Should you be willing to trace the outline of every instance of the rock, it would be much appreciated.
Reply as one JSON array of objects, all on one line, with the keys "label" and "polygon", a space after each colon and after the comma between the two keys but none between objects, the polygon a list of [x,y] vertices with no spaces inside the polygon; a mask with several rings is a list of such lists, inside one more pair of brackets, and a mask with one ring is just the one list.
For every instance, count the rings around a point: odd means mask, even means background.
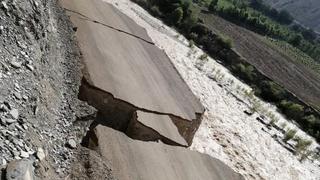
[{"label": "rock", "polygon": [[19,117],[19,111],[17,109],[13,109],[10,111],[10,114],[14,119],[18,119]]},{"label": "rock", "polygon": [[28,96],[24,95],[22,96],[23,100],[28,100]]},{"label": "rock", "polygon": [[245,110],[244,113],[250,116],[254,114],[254,110],[253,112],[250,108],[250,110]]},{"label": "rock", "polygon": [[8,106],[4,103],[2,104],[0,104],[0,111],[4,112],[7,111],[8,111]]},{"label": "rock", "polygon": [[2,162],[2,166],[6,166],[7,164],[6,158],[5,160],[3,157],[1,164]]},{"label": "rock", "polygon": [[11,124],[17,122],[17,120],[15,119],[5,119],[6,124]]},{"label": "rock", "polygon": [[34,179],[32,163],[28,160],[22,160],[18,161],[13,161],[9,163],[6,169],[6,179],[9,180],[32,180]]},{"label": "rock", "polygon": [[28,129],[28,125],[26,124],[22,124],[23,127],[26,131]]},{"label": "rock", "polygon": [[29,153],[24,151],[21,151],[20,153],[20,157],[24,158],[28,158],[29,157]]},{"label": "rock", "polygon": [[20,146],[18,147],[23,147],[24,146],[22,140],[20,140],[14,139],[13,142],[14,144]]},{"label": "rock", "polygon": [[19,100],[23,98],[22,97],[20,93],[16,92],[14,92],[14,96]]},{"label": "rock", "polygon": [[7,123],[5,118],[0,118],[2,126],[3,125],[5,125]]},{"label": "rock", "polygon": [[15,125],[15,126],[18,130],[24,132],[25,130],[25,129],[21,127],[17,122]]},{"label": "rock", "polygon": [[28,64],[25,66],[31,71],[35,70],[34,69],[34,67],[32,65]]},{"label": "rock", "polygon": [[22,64],[21,62],[16,62],[18,61],[14,60],[10,62],[11,66],[17,69],[21,68]]},{"label": "rock", "polygon": [[2,1],[1,3],[3,8],[4,8],[7,12],[9,8],[5,1]]},{"label": "rock", "polygon": [[62,174],[62,169],[58,168],[57,170],[56,168],[56,173],[61,174]]},{"label": "rock", "polygon": [[45,159],[46,156],[44,150],[42,148],[38,148],[36,155],[36,156],[41,162],[44,158]]},{"label": "rock", "polygon": [[77,144],[75,140],[73,139],[69,139],[68,142],[68,144],[67,144],[70,148],[75,149],[77,146]]},{"label": "rock", "polygon": [[19,47],[23,49],[27,49],[27,45],[26,45],[23,43],[19,41],[17,43]]}]

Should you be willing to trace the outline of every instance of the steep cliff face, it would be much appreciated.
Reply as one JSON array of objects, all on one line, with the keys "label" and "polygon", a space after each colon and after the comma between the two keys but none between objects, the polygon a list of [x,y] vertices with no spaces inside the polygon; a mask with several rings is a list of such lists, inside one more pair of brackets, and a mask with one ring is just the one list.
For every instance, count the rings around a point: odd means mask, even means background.
[{"label": "steep cliff face", "polygon": [[284,9],[291,13],[294,18],[300,23],[315,30],[315,31],[320,32],[320,1],[318,0],[264,0],[264,2],[268,4],[277,9]]}]

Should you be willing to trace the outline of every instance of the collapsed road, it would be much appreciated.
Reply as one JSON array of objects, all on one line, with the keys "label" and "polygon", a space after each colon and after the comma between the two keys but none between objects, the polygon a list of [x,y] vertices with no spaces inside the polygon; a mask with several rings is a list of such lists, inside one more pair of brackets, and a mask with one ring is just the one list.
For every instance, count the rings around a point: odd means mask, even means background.
[{"label": "collapsed road", "polygon": [[[179,75],[174,67],[165,53],[155,46],[145,30],[136,24],[130,19],[110,5],[102,1],[74,1],[66,0],[61,2],[76,29],[76,35],[82,52],[84,65],[84,79],[83,85],[80,90],[80,98],[88,102],[99,110],[107,117],[114,117],[109,120],[113,128],[125,130],[134,112],[138,110],[151,113],[168,115],[178,127],[180,133],[190,146],[194,134],[201,121],[201,116],[204,110],[198,99],[194,96],[189,88]],[[97,93],[93,97],[91,93]],[[118,110],[122,112],[114,112]]]},{"label": "collapsed road", "polygon": [[[204,112],[204,108],[181,77],[165,53],[155,46],[145,30],[111,5],[100,0],[87,1],[83,0],[60,0],[61,4],[70,18],[76,32],[75,32],[82,54],[84,66],[83,71],[84,76],[80,91],[79,98],[87,102],[99,110],[97,119],[91,126],[90,131],[84,139],[83,145],[100,153],[104,157],[110,161],[115,177],[121,179],[229,179],[242,179],[241,176],[219,161],[208,156],[178,146],[187,146],[191,145],[193,137],[201,122],[201,117]],[[141,142],[144,141],[158,141],[162,142]]]},{"label": "collapsed road", "polygon": [[112,6],[100,0],[59,0],[60,5],[54,0],[42,1],[38,0],[0,1],[0,31],[1,35],[0,82],[0,179],[154,179],[244,179],[240,175],[218,160],[206,155],[188,149],[201,122],[204,108],[188,87],[164,52],[155,46],[145,30]]}]

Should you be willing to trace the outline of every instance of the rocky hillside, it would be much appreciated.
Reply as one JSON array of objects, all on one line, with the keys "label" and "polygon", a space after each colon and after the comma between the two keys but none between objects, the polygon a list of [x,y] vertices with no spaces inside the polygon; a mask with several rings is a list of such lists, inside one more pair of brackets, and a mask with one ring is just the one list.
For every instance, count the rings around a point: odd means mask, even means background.
[{"label": "rocky hillside", "polygon": [[298,22],[317,31],[318,32],[320,32],[320,1],[318,0],[264,0],[264,1],[277,9],[284,9],[291,13],[296,19]]}]

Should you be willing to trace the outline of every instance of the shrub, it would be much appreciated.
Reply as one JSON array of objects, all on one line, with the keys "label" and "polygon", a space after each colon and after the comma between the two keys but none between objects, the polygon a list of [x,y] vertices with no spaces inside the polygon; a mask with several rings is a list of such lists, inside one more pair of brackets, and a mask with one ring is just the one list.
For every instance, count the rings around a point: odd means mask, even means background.
[{"label": "shrub", "polygon": [[296,134],[297,132],[297,130],[293,129],[289,129],[291,130],[288,130],[285,134],[283,141],[286,142],[293,138]]},{"label": "shrub", "polygon": [[254,67],[250,65],[244,65],[243,63],[239,63],[232,67],[232,68],[237,74],[237,75],[245,80],[252,82],[255,79],[256,75]]},{"label": "shrub", "polygon": [[191,33],[190,32],[189,37],[193,42],[198,39],[198,35],[195,33]]},{"label": "shrub", "polygon": [[163,16],[162,15],[162,13],[159,9],[159,7],[154,5],[155,6],[152,6],[150,10],[151,10],[152,15],[159,17]]},{"label": "shrub", "polygon": [[284,123],[280,123],[282,124],[280,125],[283,130],[286,128],[287,124],[288,123],[282,122]]},{"label": "shrub", "polygon": [[135,0],[136,3],[145,8],[148,8],[149,5],[148,0]]},{"label": "shrub", "polygon": [[208,34],[209,33],[209,29],[203,24],[197,23],[199,24],[197,24],[190,29],[190,32],[193,33],[197,34],[199,37],[202,36],[204,36]]},{"label": "shrub", "polygon": [[192,40],[189,41],[189,46],[190,48],[194,48],[194,41]]},{"label": "shrub", "polygon": [[292,35],[289,39],[289,43],[290,43],[294,46],[299,46],[300,45],[303,38],[301,34],[296,34]]},{"label": "shrub", "polygon": [[278,119],[270,117],[271,119],[271,121],[269,123],[270,126],[275,126],[278,121]]},{"label": "shrub", "polygon": [[313,142],[309,140],[305,140],[299,137],[297,137],[294,139],[298,142],[297,143],[295,146],[297,152],[300,153],[301,153],[307,150],[307,149],[312,143]]},{"label": "shrub", "polygon": [[176,8],[170,15],[170,20],[173,25],[177,25],[180,24],[181,21],[183,17],[183,9],[180,7]]},{"label": "shrub", "polygon": [[233,43],[231,39],[228,37],[223,35],[219,35],[217,41],[218,39],[219,44],[220,44],[225,48],[229,49],[233,47]]},{"label": "shrub", "polygon": [[301,154],[300,161],[303,161],[313,154],[313,152],[309,150],[307,150],[301,153],[299,154]]},{"label": "shrub", "polygon": [[218,0],[212,0],[208,8],[210,10],[208,11],[214,12],[217,4],[218,2]]},{"label": "shrub", "polygon": [[278,19],[280,23],[289,24],[293,21],[293,19],[291,15],[285,10],[281,10],[279,13],[279,15]]},{"label": "shrub", "polygon": [[[182,22],[181,21],[180,29],[184,31],[184,32],[188,34],[191,28],[196,25],[197,21],[198,21],[199,11],[191,10],[193,11],[187,10],[189,11],[184,11],[184,15],[185,15]],[[186,12],[188,13],[185,13]]]},{"label": "shrub", "polygon": [[271,101],[276,102],[281,100],[285,98],[286,92],[282,87],[275,83],[271,81],[262,81],[261,86],[260,84],[262,92],[261,93],[262,96],[269,101]]},{"label": "shrub", "polygon": [[315,126],[317,121],[320,121],[313,115],[310,115],[306,116],[302,118],[302,122],[300,123],[303,127],[307,128],[311,128]]},{"label": "shrub", "polygon": [[205,54],[203,54],[200,56],[199,57],[200,60],[207,60],[208,56],[208,55],[204,53]]},{"label": "shrub", "polygon": [[297,120],[303,117],[304,113],[304,107],[302,105],[291,102],[290,101],[282,100],[280,103],[280,109],[284,112],[287,117],[292,118],[296,120]]}]

